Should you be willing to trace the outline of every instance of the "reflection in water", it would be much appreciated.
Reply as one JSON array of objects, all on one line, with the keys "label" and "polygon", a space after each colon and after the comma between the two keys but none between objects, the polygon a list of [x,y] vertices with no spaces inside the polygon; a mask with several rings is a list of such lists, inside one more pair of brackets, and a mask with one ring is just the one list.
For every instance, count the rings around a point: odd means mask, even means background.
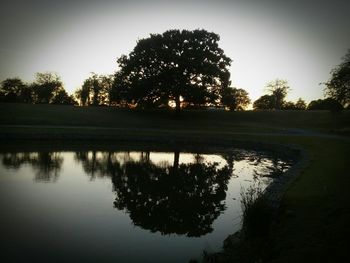
[{"label": "reflection in water", "polygon": [[[234,151],[223,153],[219,155],[191,154],[178,152],[162,154],[159,158],[151,158],[151,154],[156,155],[156,153],[144,152],[107,152],[86,151],[75,153],[74,160],[82,165],[84,172],[93,180],[97,177],[107,177],[111,179],[116,197],[113,206],[119,210],[124,210],[130,217],[134,224],[144,229],[163,234],[177,234],[192,237],[198,237],[213,231],[212,225],[215,219],[226,209],[225,202],[228,183],[231,177],[239,177],[241,170],[235,165],[244,160],[254,167],[253,180],[265,180],[265,184],[273,177],[278,176],[287,170],[291,164],[279,158],[255,152],[241,151]],[[7,168],[18,169],[23,165],[28,164],[35,170],[35,181],[55,182],[58,178],[63,161],[63,157],[57,152],[36,152],[34,153],[8,153],[0,155],[3,165]],[[186,156],[185,160],[180,160],[180,156]],[[215,158],[210,160],[210,156]]]},{"label": "reflection in water", "polygon": [[230,176],[226,167],[218,169],[218,164],[195,163],[193,164],[181,164],[177,166],[171,166],[159,167],[150,162],[128,162],[123,167],[121,173],[116,172],[112,178],[117,197],[114,203],[115,207],[119,209],[126,209],[135,225],[140,226],[153,232],[159,231],[163,234],[185,234],[188,236],[200,236],[208,233],[212,231],[211,226],[213,222],[226,207],[222,201],[225,199],[228,180]]},{"label": "reflection in water", "polygon": [[123,156],[113,153],[102,153],[98,159],[96,152],[86,153],[78,152],[75,158],[81,162],[86,173],[93,177],[97,174],[111,177],[116,195],[114,205],[117,209],[127,211],[134,224],[150,231],[165,234],[181,234],[189,236],[200,236],[208,233],[213,230],[211,226],[213,222],[225,208],[223,201],[226,196],[227,184],[230,177],[229,169],[225,166],[219,169],[219,163],[206,163],[199,154],[195,154],[195,163],[179,163],[180,152],[175,152],[172,166],[166,162],[155,163],[150,160],[150,152],[141,152],[137,161],[127,154]]},{"label": "reflection in water", "polygon": [[263,164],[264,168],[254,171],[254,179],[258,180],[264,177],[268,177],[270,173],[274,175],[280,174],[289,165],[278,158],[271,159],[252,152],[237,151],[223,154],[222,158],[227,162],[216,162],[208,161],[200,154],[193,154],[192,162],[186,163],[180,163],[180,153],[175,151],[171,165],[169,161],[154,162],[150,158],[150,152],[140,152],[136,159],[133,153],[97,152],[77,152],[74,159],[81,162],[85,172],[90,175],[92,179],[98,176],[110,176],[112,181],[116,195],[114,205],[117,209],[127,211],[134,224],[148,230],[165,234],[178,234],[197,237],[212,232],[212,222],[225,210],[225,202],[227,185],[232,174],[238,176],[239,171],[235,171],[234,162],[245,160],[256,166]]},{"label": "reflection in water", "polygon": [[[18,262],[34,262],[55,260],[61,262],[72,261],[71,255],[80,262],[144,262],[146,258],[153,262],[187,262],[193,256],[200,255],[203,249],[219,249],[225,237],[231,232],[239,229],[240,222],[236,223],[241,212],[239,203],[241,186],[246,187],[257,181],[266,186],[274,177],[278,176],[290,166],[290,162],[265,153],[241,150],[233,150],[218,154],[188,153],[180,152],[167,153],[153,152],[104,152],[94,151],[64,152],[0,153],[0,191],[3,198],[0,198],[2,234],[6,243],[3,248],[4,254]],[[43,184],[33,183],[32,176],[35,182],[49,182],[53,184]]]},{"label": "reflection in water", "polygon": [[7,153],[2,155],[2,163],[5,167],[15,169],[19,169],[22,165],[28,164],[32,166],[35,171],[35,176],[34,180],[42,182],[53,182],[57,180],[63,161],[63,157],[61,157],[60,153],[54,152],[36,152],[34,153]]}]

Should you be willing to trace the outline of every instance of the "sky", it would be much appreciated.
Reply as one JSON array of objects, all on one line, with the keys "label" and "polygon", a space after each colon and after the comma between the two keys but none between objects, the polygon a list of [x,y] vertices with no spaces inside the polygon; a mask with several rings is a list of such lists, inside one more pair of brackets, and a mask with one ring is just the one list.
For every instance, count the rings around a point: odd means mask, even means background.
[{"label": "sky", "polygon": [[291,88],[286,100],[296,101],[300,96],[308,102],[323,97],[324,82],[329,79],[331,70],[340,63],[342,58],[350,47],[350,0],[295,0],[291,1],[277,0],[179,0],[175,1],[163,0],[98,0],[46,0],[3,0],[0,4],[0,80],[12,77],[19,77],[25,81],[34,81],[34,73],[50,71],[60,75],[67,91],[71,93],[78,89],[91,72],[102,74],[112,74],[118,69],[117,60],[122,54],[128,54],[135,46],[138,39],[146,38],[152,33],[162,33],[170,29],[205,29],[220,35],[219,45],[233,61],[230,67],[232,86],[245,89],[253,101],[266,93],[266,83],[277,78],[288,80]]}]

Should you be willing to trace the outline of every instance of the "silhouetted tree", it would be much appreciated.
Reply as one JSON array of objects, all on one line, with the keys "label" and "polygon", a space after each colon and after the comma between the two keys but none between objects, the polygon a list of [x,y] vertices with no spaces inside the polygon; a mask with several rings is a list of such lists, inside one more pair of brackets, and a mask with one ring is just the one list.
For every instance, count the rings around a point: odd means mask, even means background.
[{"label": "silhouetted tree", "polygon": [[307,108],[309,110],[327,110],[335,112],[340,111],[343,109],[343,106],[336,100],[332,98],[325,98],[327,99],[322,99],[314,100],[310,102]]},{"label": "silhouetted tree", "polygon": [[51,103],[54,104],[75,105],[77,104],[77,102],[73,96],[68,95],[68,93],[61,87],[56,93],[54,97],[52,98]]},{"label": "silhouetted tree", "polygon": [[142,107],[150,106],[155,107],[162,105],[167,105],[169,101],[174,101],[178,111],[180,109],[181,101],[191,104],[200,105],[212,103],[217,104],[223,90],[229,86],[229,72],[227,68],[231,64],[231,59],[224,55],[223,51],[218,45],[219,37],[217,34],[208,32],[205,30],[196,30],[192,31],[184,30],[169,30],[162,34],[151,34],[149,38],[139,40],[133,51],[127,56],[123,55],[118,60],[120,71],[116,74],[114,86],[113,97],[121,101],[133,102]]},{"label": "silhouetted tree", "polygon": [[306,110],[307,106],[306,102],[301,98],[299,98],[297,102],[295,104],[295,108],[298,110]]},{"label": "silhouetted tree", "polygon": [[75,93],[76,97],[80,100],[80,104],[84,106],[91,105],[97,106],[98,105],[110,105],[110,98],[109,98],[111,90],[113,83],[113,75],[97,75],[96,73],[92,73],[90,77],[85,80],[83,84],[81,89],[78,89]]},{"label": "silhouetted tree", "polygon": [[326,95],[336,100],[345,107],[350,105],[350,48],[347,54],[343,58],[343,62],[331,71],[331,77],[329,81],[325,83],[326,85]]},{"label": "silhouetted tree", "polygon": [[32,89],[25,84],[24,84],[22,80],[18,78],[8,78],[1,82],[0,91],[0,101],[3,102],[16,102],[31,103],[32,101]]},{"label": "silhouetted tree", "polygon": [[272,95],[263,95],[253,103],[253,107],[255,110],[259,110],[274,109],[275,107],[275,97]]},{"label": "silhouetted tree", "polygon": [[126,79],[123,75],[121,71],[119,71],[115,73],[114,77],[114,81],[112,87],[110,91],[110,100],[111,104],[113,104],[121,106],[126,106],[128,102],[132,102],[132,97],[129,91],[129,88],[128,83]]},{"label": "silhouetted tree", "polygon": [[285,98],[290,88],[287,81],[285,80],[277,79],[268,83],[267,83],[266,87],[268,91],[269,92],[270,92],[273,97],[274,95],[274,109],[276,109],[278,110],[282,108],[284,101]]},{"label": "silhouetted tree", "polygon": [[233,88],[225,88],[223,92],[221,100],[223,104],[229,108],[231,110],[242,110],[246,108],[250,103],[250,99],[247,92],[243,89]]},{"label": "silhouetted tree", "polygon": [[85,88],[83,85],[83,87],[77,90],[76,90],[74,95],[77,100],[78,100],[80,105],[82,106],[86,106],[90,104],[90,100],[89,95],[90,91],[86,89],[86,85]]},{"label": "silhouetted tree", "polygon": [[296,108],[295,104],[291,101],[287,101],[283,103],[282,108],[284,110],[296,110]]},{"label": "silhouetted tree", "polygon": [[33,90],[34,94],[34,102],[37,103],[52,103],[53,98],[63,89],[63,85],[60,78],[57,74],[49,72],[46,72],[42,73],[36,73],[36,78],[34,82],[31,86]]}]

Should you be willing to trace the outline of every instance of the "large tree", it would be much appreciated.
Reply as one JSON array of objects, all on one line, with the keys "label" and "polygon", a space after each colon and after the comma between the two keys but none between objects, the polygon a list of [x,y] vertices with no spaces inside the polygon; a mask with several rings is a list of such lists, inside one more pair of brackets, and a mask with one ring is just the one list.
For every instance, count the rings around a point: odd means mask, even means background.
[{"label": "large tree", "polygon": [[196,30],[192,31],[184,30],[170,30],[160,34],[152,34],[147,38],[139,40],[136,46],[128,56],[123,55],[118,60],[120,71],[116,76],[114,96],[120,100],[132,101],[137,104],[143,106],[148,105],[157,106],[166,104],[170,101],[175,101],[176,109],[179,110],[181,101],[191,104],[201,105],[219,102],[223,90],[228,87],[230,74],[228,68],[232,60],[225,55],[224,52],[218,45],[219,35],[203,30]]},{"label": "large tree", "polygon": [[343,62],[331,71],[331,77],[329,81],[325,83],[326,87],[325,91],[326,95],[336,100],[340,103],[345,107],[350,104],[350,48],[347,54],[343,58]]}]

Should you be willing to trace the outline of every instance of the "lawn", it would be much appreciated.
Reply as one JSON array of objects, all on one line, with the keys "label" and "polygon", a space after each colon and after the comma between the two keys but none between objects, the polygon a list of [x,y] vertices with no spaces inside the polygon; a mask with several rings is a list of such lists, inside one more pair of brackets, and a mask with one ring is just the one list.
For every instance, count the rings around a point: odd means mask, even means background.
[{"label": "lawn", "polygon": [[205,144],[224,144],[228,145],[234,141],[251,141],[276,144],[296,145],[308,151],[311,158],[309,164],[286,192],[277,219],[278,223],[272,232],[271,255],[270,262],[350,262],[347,258],[348,238],[350,234],[350,192],[348,188],[350,184],[350,175],[348,166],[350,162],[350,138],[337,135],[347,133],[350,129],[350,111],[345,111],[336,114],[324,111],[290,111],[232,112],[201,110],[183,111],[178,115],[170,111],[135,111],[105,107],[84,107],[14,104],[0,104],[0,139],[6,139],[3,143],[15,144],[11,139],[38,139],[74,141],[80,140],[98,143],[103,139],[125,141],[148,141],[160,143]]}]

